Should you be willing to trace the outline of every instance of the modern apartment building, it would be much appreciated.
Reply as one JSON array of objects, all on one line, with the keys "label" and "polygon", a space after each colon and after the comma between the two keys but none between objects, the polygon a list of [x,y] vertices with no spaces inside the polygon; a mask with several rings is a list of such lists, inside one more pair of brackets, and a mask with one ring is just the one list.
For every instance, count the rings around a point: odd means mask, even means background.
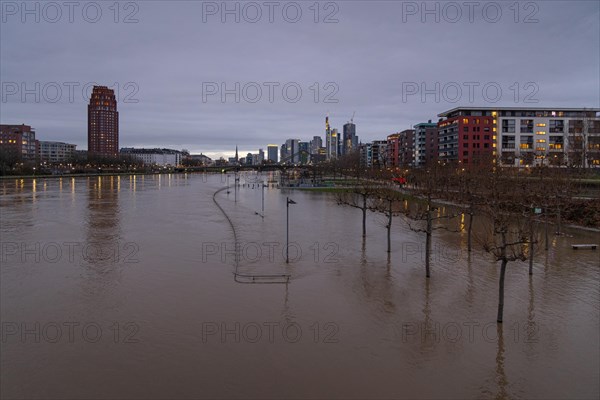
[{"label": "modern apartment building", "polygon": [[438,131],[438,155],[439,161],[448,162],[454,162],[465,165],[469,165],[480,162],[486,159],[493,159],[496,155],[495,149],[496,143],[496,120],[492,115],[479,111],[463,108],[457,108],[437,115],[442,119],[437,123]]},{"label": "modern apartment building", "polygon": [[35,135],[35,130],[30,126],[22,124],[23,125],[0,125],[0,150],[13,158],[17,161],[35,161],[38,154],[38,148],[39,144],[36,140]]},{"label": "modern apartment building", "polygon": [[[478,153],[489,152],[488,134],[492,141],[491,153],[501,165],[521,166],[538,165],[564,165],[594,167],[600,167],[600,108],[568,108],[484,107],[478,108],[460,107],[438,114],[443,118],[438,124],[440,159],[449,160],[469,161]],[[467,147],[459,138],[468,136]],[[464,154],[472,150],[471,158]]]},{"label": "modern apartment building", "polygon": [[375,140],[371,142],[370,150],[370,154],[367,155],[367,157],[370,161],[369,167],[376,168],[385,168],[390,167],[390,162],[387,149],[387,140]]},{"label": "modern apartment building", "polygon": [[362,168],[371,168],[372,164],[371,155],[372,157],[372,144],[370,143],[361,143],[360,145],[359,143],[359,148],[360,164]]},{"label": "modern apartment building", "polygon": [[40,162],[59,163],[63,163],[70,162],[75,155],[76,145],[62,142],[50,141],[39,141],[39,158]]},{"label": "modern apartment building", "polygon": [[408,129],[399,133],[398,140],[399,138],[398,147],[398,166],[403,168],[413,166],[414,162],[414,139],[415,131],[412,129]]},{"label": "modern apartment building", "polygon": [[180,151],[169,149],[162,149],[154,148],[156,149],[134,148],[122,148],[120,152],[121,154],[128,155],[141,161],[145,164],[149,165],[172,166],[177,166],[181,164],[182,153]]},{"label": "modern apartment building", "polygon": [[437,162],[438,156],[438,135],[437,124],[430,121],[426,123],[421,123],[414,125],[414,166],[421,167],[431,163]]},{"label": "modern apartment building", "polygon": [[400,163],[400,133],[395,133],[387,136],[387,148],[386,146],[387,154],[387,158],[389,161],[389,165],[393,168],[399,167]]}]

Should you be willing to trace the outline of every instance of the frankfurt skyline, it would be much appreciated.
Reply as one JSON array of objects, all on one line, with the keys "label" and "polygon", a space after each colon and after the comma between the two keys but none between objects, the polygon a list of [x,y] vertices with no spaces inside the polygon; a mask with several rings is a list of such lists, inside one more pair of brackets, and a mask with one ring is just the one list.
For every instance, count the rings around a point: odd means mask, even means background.
[{"label": "frankfurt skyline", "polygon": [[[495,18],[491,9],[474,8],[472,22],[465,8],[460,18],[442,3],[430,2],[433,14],[409,7],[413,2],[322,2],[317,16],[311,2],[298,2],[303,16],[295,23],[277,8],[270,23],[265,9],[260,20],[252,24],[252,13],[240,2],[238,15],[225,15],[217,2],[177,2],[177,6],[160,2],[119,3],[119,10],[109,9],[109,3],[100,3],[102,17],[93,24],[92,11],[82,14],[85,4],[73,12],[71,23],[66,8],[54,23],[55,11],[32,5],[33,15],[2,5],[1,38],[2,124],[27,124],[35,128],[40,138],[76,143],[80,149],[87,148],[87,94],[93,83],[118,89],[121,147],[162,147],[188,150],[215,158],[232,156],[237,144],[242,155],[291,138],[309,140],[316,135],[324,137],[324,116],[329,114],[332,127],[340,129],[356,113],[354,118],[361,141],[371,141],[430,120],[437,121],[437,113],[459,106],[562,107],[600,107],[600,7],[598,2],[537,2],[501,4],[501,18]],[[565,28],[564,21],[580,21]]]}]

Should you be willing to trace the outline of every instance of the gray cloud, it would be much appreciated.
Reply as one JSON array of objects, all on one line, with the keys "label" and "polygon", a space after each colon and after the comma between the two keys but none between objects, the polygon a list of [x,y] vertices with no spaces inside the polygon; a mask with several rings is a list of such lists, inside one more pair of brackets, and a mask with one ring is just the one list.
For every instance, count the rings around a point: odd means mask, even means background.
[{"label": "gray cloud", "polygon": [[[87,23],[76,10],[73,24],[64,15],[57,23],[35,22],[30,15],[24,24],[18,15],[2,14],[0,58],[0,72],[3,89],[1,123],[25,123],[36,127],[39,139],[70,141],[85,149],[87,125],[86,102],[80,87],[90,82],[119,87],[121,146],[154,146],[182,148],[210,154],[232,152],[237,143],[242,154],[291,137],[307,139],[324,133],[324,116],[328,111],[334,126],[340,128],[356,112],[357,132],[362,140],[372,140],[436,117],[439,112],[461,105],[470,105],[465,82],[479,82],[472,105],[600,107],[600,5],[593,1],[541,1],[520,3],[519,14],[515,16],[514,2],[502,2],[502,17],[495,23],[489,22],[495,15],[481,13],[486,2],[479,3],[471,23],[463,5],[463,16],[455,23],[446,22],[455,17],[447,2],[427,2],[428,7],[447,11],[437,24],[431,14],[423,24],[420,15],[403,15],[403,8],[423,2],[355,1],[336,1],[338,23],[322,23],[323,18],[335,8],[322,1],[318,24],[313,21],[312,1],[298,2],[303,12],[299,23],[287,23],[277,11],[272,24],[265,13],[258,23],[234,22],[221,23],[218,16],[210,16],[205,24],[202,14],[203,1],[142,1],[136,2],[138,23],[122,24],[123,18],[134,10],[127,2],[120,2],[119,24],[113,22],[112,2],[98,2],[104,14],[98,23]],[[280,82],[271,103],[264,88],[262,99],[254,103],[228,95],[224,104],[216,94],[203,102],[203,82],[227,83],[228,87],[249,83]],[[6,96],[6,85],[12,82],[43,86],[50,83],[79,82],[72,103],[65,90],[57,103],[52,103],[42,94],[38,104],[31,94],[22,102],[19,95]],[[436,83],[448,90],[438,101],[432,93],[423,100],[419,94],[402,98],[407,81],[433,89]],[[280,87],[293,81],[302,89],[302,97],[295,103],[285,100]],[[486,83],[500,86],[503,97],[492,104],[480,91]],[[455,83],[465,89],[456,102],[445,101],[456,96],[451,90]],[[523,23],[530,13],[537,23]],[[527,94],[539,103],[524,103]],[[327,94],[338,103],[324,102]],[[315,82],[320,90],[315,103]]]}]

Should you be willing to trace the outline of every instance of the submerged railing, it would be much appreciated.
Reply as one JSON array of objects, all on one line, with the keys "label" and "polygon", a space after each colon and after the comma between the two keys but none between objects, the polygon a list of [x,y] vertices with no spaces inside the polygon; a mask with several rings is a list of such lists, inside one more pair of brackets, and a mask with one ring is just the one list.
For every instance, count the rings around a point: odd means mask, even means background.
[{"label": "submerged railing", "polygon": [[[289,274],[253,274],[239,273],[239,258],[236,253],[235,259],[234,272],[234,281],[238,283],[251,284],[288,284],[292,275]],[[213,200],[214,202],[228,221],[234,236],[234,248],[238,250],[238,242],[237,233],[233,222],[221,205],[217,202],[216,197],[217,194],[231,187],[227,186],[216,191],[213,195]]]}]

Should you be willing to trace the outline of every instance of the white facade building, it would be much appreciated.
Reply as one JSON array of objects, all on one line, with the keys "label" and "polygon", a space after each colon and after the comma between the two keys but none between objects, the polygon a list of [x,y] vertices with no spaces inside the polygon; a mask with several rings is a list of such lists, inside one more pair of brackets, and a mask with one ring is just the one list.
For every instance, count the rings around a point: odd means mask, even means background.
[{"label": "white facade building", "polygon": [[182,154],[180,151],[168,149],[150,149],[122,148],[120,152],[122,154],[129,155],[139,160],[148,165],[171,166],[177,166],[181,164],[181,158]]},{"label": "white facade building", "polygon": [[60,163],[64,163],[68,162],[72,159],[75,154],[76,149],[76,145],[62,142],[48,141],[39,141],[39,157],[41,162]]}]

